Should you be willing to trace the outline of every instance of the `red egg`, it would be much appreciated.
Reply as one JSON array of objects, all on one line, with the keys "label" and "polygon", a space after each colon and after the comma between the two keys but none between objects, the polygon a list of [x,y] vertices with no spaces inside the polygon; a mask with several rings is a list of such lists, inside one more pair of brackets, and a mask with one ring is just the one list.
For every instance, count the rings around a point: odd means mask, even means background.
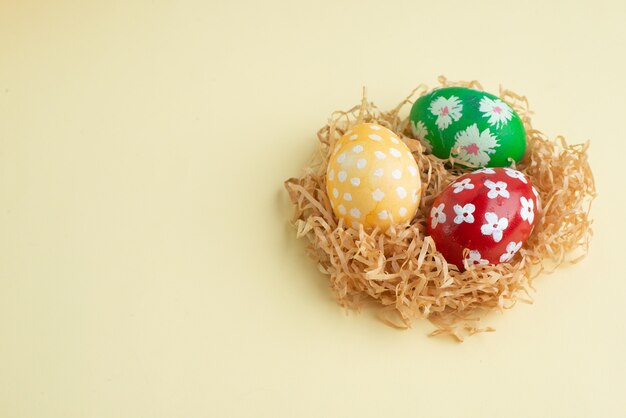
[{"label": "red egg", "polygon": [[487,168],[464,175],[448,186],[434,201],[428,219],[428,232],[435,242],[437,250],[443,254],[447,261],[463,270],[464,250],[469,250],[466,256],[467,264],[497,264],[511,261],[530,235],[534,226],[539,197],[529,178],[519,171],[508,168]]}]

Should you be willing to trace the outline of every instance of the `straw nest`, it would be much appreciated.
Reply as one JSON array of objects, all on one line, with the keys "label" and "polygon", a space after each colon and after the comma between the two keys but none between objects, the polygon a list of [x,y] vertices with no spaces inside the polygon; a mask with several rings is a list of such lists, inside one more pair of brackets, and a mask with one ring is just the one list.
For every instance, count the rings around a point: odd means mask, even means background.
[{"label": "straw nest", "polygon": [[[527,151],[516,168],[530,177],[540,195],[542,206],[532,235],[510,263],[485,266],[474,266],[462,272],[445,261],[426,232],[427,215],[436,196],[448,185],[469,170],[455,165],[453,159],[443,160],[425,153],[419,141],[411,138],[408,116],[401,117],[416,99],[430,90],[426,85],[420,85],[394,109],[386,112],[367,102],[348,111],[334,111],[326,125],[318,131],[320,146],[301,178],[290,178],[284,183],[295,209],[294,222],[298,237],[306,237],[309,242],[308,250],[322,272],[329,277],[330,286],[339,303],[346,308],[357,309],[366,302],[373,301],[380,306],[379,317],[390,326],[407,329],[413,319],[426,318],[437,327],[430,335],[451,335],[461,342],[465,336],[494,329],[490,327],[479,327],[478,321],[487,312],[512,308],[517,301],[532,302],[533,280],[543,272],[550,272],[563,263],[576,263],[586,254],[592,234],[589,212],[595,194],[595,186],[587,155],[589,143],[569,145],[561,135],[552,140],[533,127],[527,98],[500,87],[499,97],[514,108],[524,123],[527,137]],[[326,193],[325,176],[328,160],[336,141],[358,121],[379,123],[397,133],[413,153],[421,172],[422,195],[418,212],[412,221],[392,227],[386,231],[357,229],[345,225],[334,216]],[[439,82],[441,86],[463,86],[483,90],[479,82],[451,82],[441,75]]]}]

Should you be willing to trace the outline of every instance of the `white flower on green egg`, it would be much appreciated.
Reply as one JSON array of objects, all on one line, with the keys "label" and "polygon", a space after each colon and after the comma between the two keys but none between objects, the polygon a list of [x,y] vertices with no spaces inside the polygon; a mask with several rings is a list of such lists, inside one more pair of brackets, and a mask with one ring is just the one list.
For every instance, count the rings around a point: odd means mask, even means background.
[{"label": "white flower on green egg", "polygon": [[422,121],[418,121],[417,124],[413,121],[410,122],[414,137],[418,139],[422,145],[425,151],[432,152],[432,146],[430,142],[431,141],[426,138],[429,133],[426,127]]},{"label": "white flower on green egg", "polygon": [[499,128],[507,124],[512,118],[512,109],[504,102],[498,99],[491,99],[485,96],[481,100],[479,104],[480,105],[479,110],[483,113],[483,117],[489,118],[488,123],[492,126]]},{"label": "white flower on green egg", "polygon": [[497,137],[491,134],[488,127],[483,132],[479,132],[477,124],[473,124],[466,129],[458,132],[455,137],[456,142],[453,147],[454,156],[461,160],[477,166],[484,166],[488,164],[490,160],[490,154],[495,153],[495,148],[500,146],[497,141]]},{"label": "white flower on green egg", "polygon": [[453,121],[457,121],[461,118],[463,106],[460,100],[455,96],[451,96],[447,98],[440,96],[431,102],[429,109],[433,115],[437,116],[436,124],[440,130],[446,129]]}]

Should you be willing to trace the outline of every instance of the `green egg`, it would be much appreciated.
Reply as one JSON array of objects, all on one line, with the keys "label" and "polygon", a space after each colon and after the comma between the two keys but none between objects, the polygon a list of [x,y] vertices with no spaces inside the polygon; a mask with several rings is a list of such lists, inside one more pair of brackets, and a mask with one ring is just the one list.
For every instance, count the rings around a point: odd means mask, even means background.
[{"label": "green egg", "polygon": [[420,140],[427,150],[439,158],[446,159],[451,155],[457,159],[478,167],[501,167],[510,165],[509,157],[518,162],[522,158],[526,145],[525,129],[519,115],[507,104],[496,96],[482,91],[461,87],[447,87],[434,90],[418,99],[412,107],[410,114],[410,123],[414,137]]}]

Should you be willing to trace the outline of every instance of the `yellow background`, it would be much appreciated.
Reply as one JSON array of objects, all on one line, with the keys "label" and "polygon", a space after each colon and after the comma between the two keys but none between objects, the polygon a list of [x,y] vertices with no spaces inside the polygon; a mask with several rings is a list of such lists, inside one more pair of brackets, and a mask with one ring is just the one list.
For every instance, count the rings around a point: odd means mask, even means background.
[{"label": "yellow background", "polygon": [[[109,1],[105,2],[0,0],[0,417],[346,417],[355,416],[494,417],[626,417],[625,233],[624,190],[626,2],[614,1],[366,1]],[[369,311],[347,315],[331,298],[324,278],[308,259],[287,220],[291,213],[281,182],[299,173],[316,146],[315,133],[332,111],[356,105],[365,84],[373,101],[384,109],[396,104],[419,83],[434,85],[438,73],[453,79],[478,79],[493,92],[501,84],[527,95],[536,114],[534,124],[551,137],[563,133],[572,143],[592,139],[591,160],[600,193],[593,210],[595,235],[588,259],[537,281],[536,302],[485,319],[499,330],[456,344],[450,339],[425,337],[432,327],[424,321],[403,332],[386,327]]]}]

